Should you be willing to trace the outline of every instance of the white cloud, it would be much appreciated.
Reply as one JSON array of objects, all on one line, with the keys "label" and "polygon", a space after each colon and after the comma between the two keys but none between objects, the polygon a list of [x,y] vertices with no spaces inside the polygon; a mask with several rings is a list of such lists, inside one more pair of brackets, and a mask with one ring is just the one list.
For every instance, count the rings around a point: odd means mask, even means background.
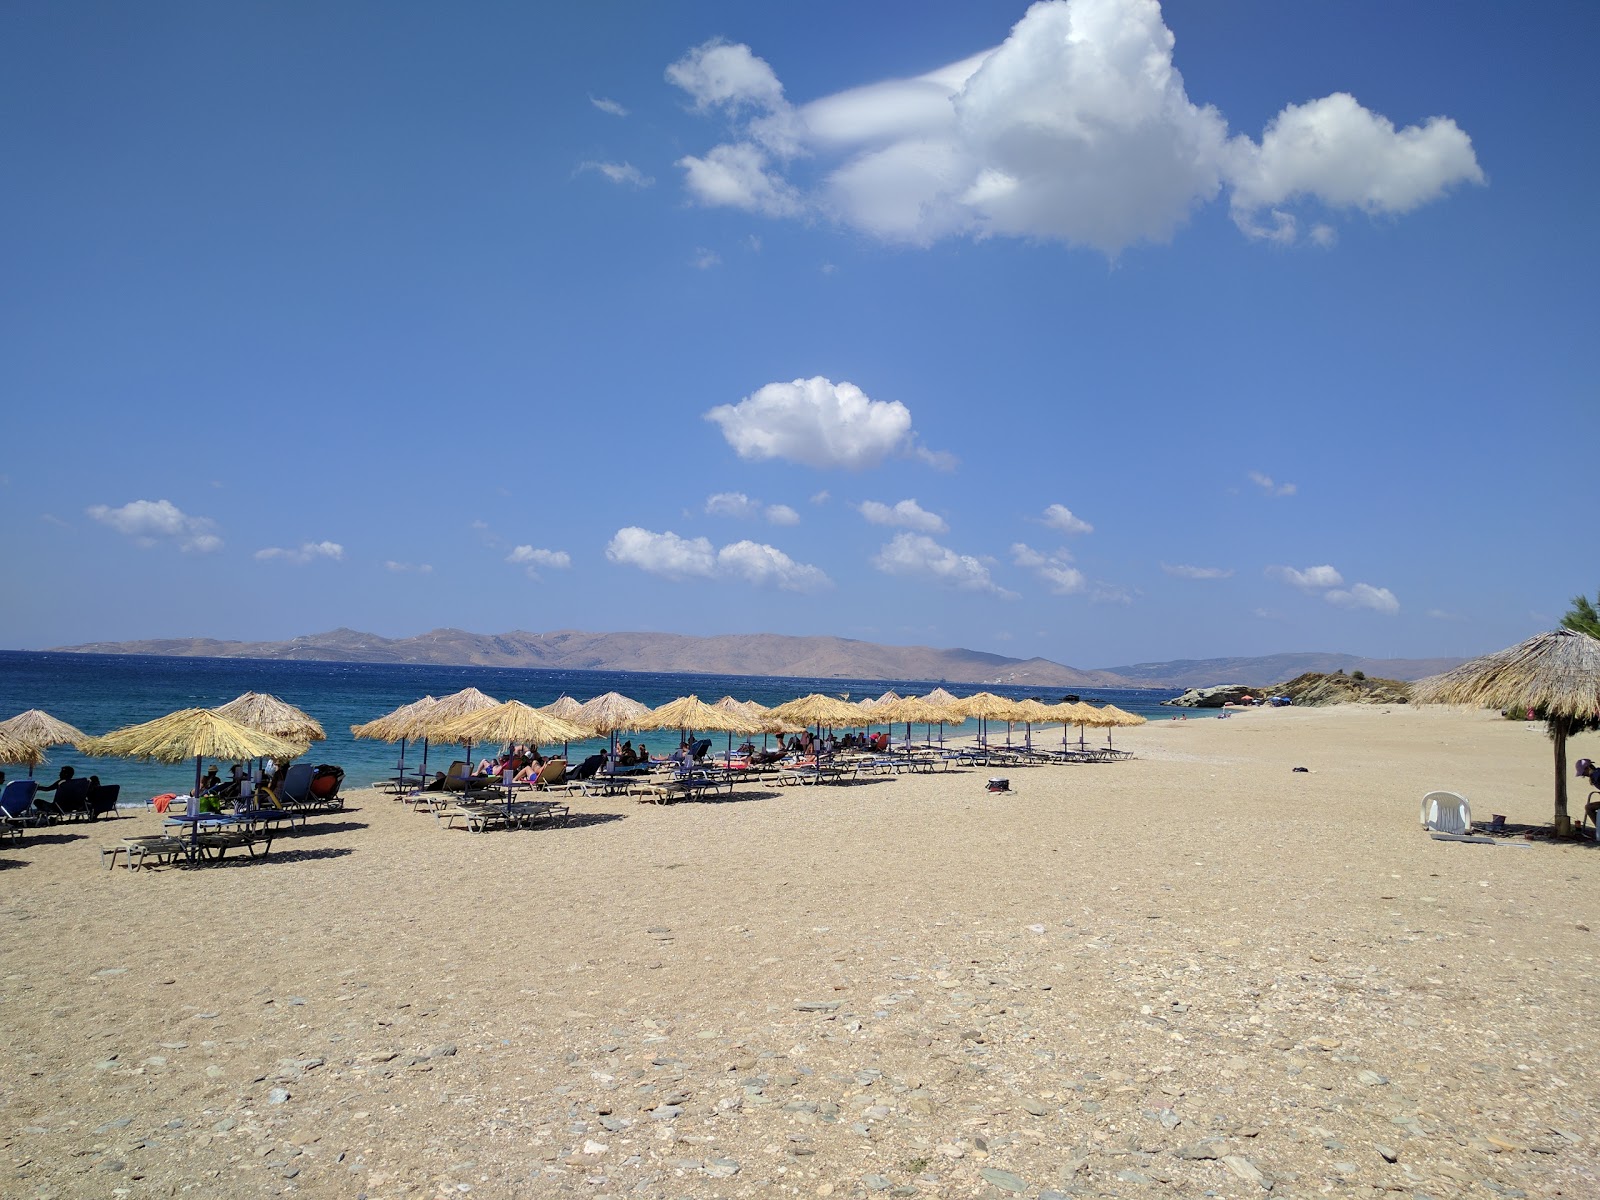
[{"label": "white cloud", "polygon": [[1304,571],[1285,566],[1272,566],[1267,568],[1266,572],[1269,576],[1304,590],[1313,590],[1340,587],[1344,582],[1340,573],[1330,565],[1307,567]]},{"label": "white cloud", "polygon": [[1162,562],[1161,568],[1164,572],[1175,577],[1193,580],[1214,580],[1231,578],[1235,571],[1230,568],[1204,567],[1188,565],[1170,565]]},{"label": "white cloud", "polygon": [[1459,622],[1467,620],[1465,615],[1435,608],[1427,610],[1426,615],[1430,619],[1454,622]]},{"label": "white cloud", "polygon": [[1010,598],[1014,595],[994,583],[987,566],[978,558],[959,554],[923,534],[913,533],[899,533],[871,560],[874,567],[887,574],[927,579],[962,590],[983,591]]},{"label": "white cloud", "polygon": [[637,527],[621,528],[607,546],[606,557],[613,562],[630,566],[674,580],[693,578],[736,578],[761,586],[775,586],[784,590],[808,592],[831,586],[831,580],[817,567],[798,563],[775,547],[746,540],[732,543],[715,552],[708,538],[685,539],[671,532],[657,533]]},{"label": "white cloud", "polygon": [[814,505],[821,505],[826,503],[832,498],[829,490],[823,489],[812,494],[809,498],[809,502]]},{"label": "white cloud", "polygon": [[831,579],[818,567],[798,563],[774,546],[742,540],[723,547],[717,554],[717,565],[722,572],[742,579],[758,586],[775,586],[783,590],[802,592],[814,592],[832,586]]},{"label": "white cloud", "polygon": [[1073,557],[1065,550],[1047,555],[1021,542],[1011,545],[1012,564],[1032,571],[1049,585],[1051,593],[1059,595],[1081,594],[1088,589],[1088,581],[1081,571],[1070,565]]},{"label": "white cloud", "polygon": [[432,565],[426,563],[415,564],[387,559],[384,564],[386,569],[394,573],[407,573],[430,574],[434,571]]},{"label": "white cloud", "polygon": [[1357,582],[1349,590],[1332,590],[1325,593],[1325,599],[1336,606],[1353,609],[1364,608],[1391,615],[1398,613],[1400,606],[1396,596],[1388,589]]},{"label": "white cloud", "polygon": [[742,44],[731,44],[720,38],[713,38],[690,51],[666,69],[667,80],[687,92],[700,110],[718,108],[730,111],[749,109],[770,112],[784,107],[783,89],[770,65]]},{"label": "white cloud", "polygon": [[949,527],[943,518],[922,508],[914,498],[902,500],[891,506],[875,501],[865,501],[858,506],[861,515],[872,524],[903,527],[926,533],[946,533]]},{"label": "white cloud", "polygon": [[591,171],[601,174],[612,183],[640,188],[647,188],[653,186],[655,182],[654,178],[646,175],[631,164],[626,162],[591,161],[582,162],[576,170],[580,173]]},{"label": "white cloud", "polygon": [[278,560],[297,565],[304,565],[318,559],[326,559],[334,561],[342,561],[344,557],[344,549],[341,544],[330,541],[302,543],[298,548],[269,547],[257,550],[254,555],[257,560],[264,561]]},{"label": "white cloud", "polygon": [[705,157],[685,156],[676,163],[685,170],[687,187],[702,204],[715,207],[730,207],[775,217],[798,216],[805,207],[797,191],[775,171],[770,170],[767,153],[752,143],[715,146]]},{"label": "white cloud", "polygon": [[760,505],[743,492],[716,493],[707,499],[703,510],[709,515],[746,519],[754,518],[760,510]]},{"label": "white cloud", "polygon": [[720,255],[713,250],[703,247],[698,247],[690,260],[690,265],[699,270],[707,270],[721,264],[722,260]]},{"label": "white cloud", "polygon": [[674,579],[693,577],[709,577],[715,569],[715,553],[707,538],[685,539],[670,531],[660,534],[638,527],[629,526],[618,530],[606,548],[606,558],[615,563],[634,566],[651,573]]},{"label": "white cloud", "polygon": [[509,563],[557,569],[570,569],[571,559],[568,552],[538,548],[525,544],[516,546],[505,559]]},{"label": "white cloud", "polygon": [[[1330,209],[1358,209],[1373,215],[1400,215],[1441,197],[1451,187],[1461,182],[1485,183],[1468,136],[1449,118],[1434,116],[1421,125],[1399,130],[1385,117],[1365,109],[1350,94],[1339,92],[1301,105],[1289,104],[1267,126],[1259,146],[1244,140],[1231,173],[1233,216],[1240,228],[1250,235],[1277,241],[1294,241],[1296,219],[1279,206],[1300,197],[1314,198]],[[1262,225],[1259,215],[1264,209],[1271,214],[1271,226]]]},{"label": "white cloud", "polygon": [[[1092,247],[1111,256],[1138,242],[1166,243],[1194,210],[1230,189],[1234,221],[1249,235],[1290,243],[1300,236],[1292,203],[1394,216],[1436,199],[1459,183],[1484,181],[1467,135],[1444,116],[1402,129],[1341,93],[1282,109],[1257,142],[1231,133],[1221,112],[1190,99],[1173,60],[1174,41],[1156,0],[1048,0],[1031,6],[1001,45],[917,77],[879,81],[793,106],[771,66],[747,47],[714,40],[691,51],[666,71],[704,113],[715,111],[735,124],[732,138],[704,154],[680,159],[689,191],[699,202],[797,218],[816,212],[885,240],[925,245],[950,236],[1010,236]],[[1333,229],[1319,221],[1308,236],[1315,245],[1332,245]]]},{"label": "white cloud", "polygon": [[856,469],[874,466],[893,453],[920,456],[909,408],[897,401],[872,401],[854,384],[815,377],[766,385],[737,404],[717,406],[703,415],[721,428],[724,438],[741,458],[749,460],[783,459],[817,468],[838,467]]},{"label": "white cloud", "polygon": [[628,111],[620,102],[607,98],[590,96],[590,102],[599,110],[613,116],[624,117],[629,115]]},{"label": "white cloud", "polygon": [[1062,504],[1051,504],[1044,511],[1040,519],[1043,524],[1060,532],[1070,535],[1093,533],[1093,526],[1077,517]]},{"label": "white cloud", "polygon": [[1247,474],[1251,481],[1263,490],[1269,496],[1288,496],[1296,494],[1298,486],[1293,483],[1278,484],[1272,477],[1257,471],[1252,471]]},{"label": "white cloud", "polygon": [[715,493],[707,499],[703,510],[709,515],[743,519],[763,518],[771,524],[790,526],[800,524],[799,514],[791,507],[780,504],[764,505],[741,492]]},{"label": "white cloud", "polygon": [[135,500],[117,508],[101,505],[90,506],[85,512],[91,518],[131,538],[140,546],[149,547],[163,540],[174,542],[184,552],[209,553],[220,549],[224,543],[214,532],[215,522],[208,518],[190,516],[165,499],[155,501]]}]

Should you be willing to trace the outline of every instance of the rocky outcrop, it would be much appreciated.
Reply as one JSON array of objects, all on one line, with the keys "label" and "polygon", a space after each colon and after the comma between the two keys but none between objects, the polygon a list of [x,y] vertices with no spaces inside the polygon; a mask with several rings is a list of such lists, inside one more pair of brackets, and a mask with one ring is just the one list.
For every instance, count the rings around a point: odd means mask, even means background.
[{"label": "rocky outcrop", "polygon": [[1181,696],[1161,702],[1166,705],[1190,708],[1221,708],[1228,704],[1236,704],[1248,697],[1253,700],[1261,698],[1262,690],[1247,685],[1235,684],[1190,689]]},{"label": "rocky outcrop", "polygon": [[1291,697],[1296,706],[1321,706],[1349,703],[1380,704],[1404,704],[1410,701],[1410,684],[1397,680],[1365,677],[1360,674],[1346,675],[1341,672],[1333,674],[1305,673],[1269,691],[1271,695],[1283,694]]}]

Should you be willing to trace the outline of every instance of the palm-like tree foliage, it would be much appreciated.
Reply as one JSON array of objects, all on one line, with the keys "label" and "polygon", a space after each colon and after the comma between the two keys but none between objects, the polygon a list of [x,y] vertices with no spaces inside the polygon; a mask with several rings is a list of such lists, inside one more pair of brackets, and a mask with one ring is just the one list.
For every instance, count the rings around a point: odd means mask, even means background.
[{"label": "palm-like tree foliage", "polygon": [[[1593,637],[1600,638],[1600,611],[1597,611],[1596,604],[1581,594],[1573,598],[1572,608],[1562,619],[1561,625],[1565,628],[1588,634]],[[1600,600],[1599,593],[1596,600]]]}]

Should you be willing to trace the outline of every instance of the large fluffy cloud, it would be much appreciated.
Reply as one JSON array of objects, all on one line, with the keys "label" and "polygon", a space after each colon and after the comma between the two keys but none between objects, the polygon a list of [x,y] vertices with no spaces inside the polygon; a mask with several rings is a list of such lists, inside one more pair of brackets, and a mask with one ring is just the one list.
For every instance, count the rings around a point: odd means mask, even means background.
[{"label": "large fluffy cloud", "polygon": [[215,523],[208,518],[190,516],[166,499],[156,500],[135,500],[116,508],[101,504],[89,507],[86,512],[89,517],[131,538],[139,545],[149,547],[163,541],[175,543],[185,552],[206,553],[221,549],[223,540],[214,533]]},{"label": "large fluffy cloud", "polygon": [[620,528],[606,548],[607,559],[673,580],[730,578],[789,591],[815,592],[833,585],[821,568],[797,562],[775,547],[745,539],[715,550],[707,538],[686,539],[670,531],[659,533],[637,527]]},{"label": "large fluffy cloud", "polygon": [[[1191,100],[1173,60],[1174,39],[1155,0],[1046,0],[1030,7],[1001,45],[915,78],[880,81],[794,107],[770,65],[745,46],[713,41],[691,51],[666,72],[703,112],[715,111],[735,122],[733,139],[680,161],[689,193],[701,203],[782,216],[822,213],[883,239],[924,245],[951,235],[1045,238],[1115,253],[1136,242],[1167,242],[1195,207],[1212,201],[1227,187],[1236,224],[1249,234],[1287,243],[1300,235],[1290,203],[1389,215],[1408,212],[1460,183],[1484,180],[1467,135],[1445,116],[1401,129],[1342,93],[1285,108],[1267,127],[1260,142],[1231,134],[1221,112]],[[1334,231],[1319,221],[1306,236],[1330,245]]]},{"label": "large fluffy cloud", "polygon": [[927,579],[956,589],[988,592],[1010,598],[1013,594],[995,584],[985,563],[977,557],[959,554],[928,536],[917,533],[900,533],[882,548],[872,561],[874,567],[887,574]]},{"label": "large fluffy cloud", "polygon": [[859,469],[876,465],[891,454],[911,454],[937,463],[944,456],[921,449],[913,431],[910,409],[898,401],[873,401],[853,384],[816,377],[766,385],[737,404],[717,406],[703,415],[721,428],[724,438],[740,457],[749,460],[783,459],[814,467]]}]

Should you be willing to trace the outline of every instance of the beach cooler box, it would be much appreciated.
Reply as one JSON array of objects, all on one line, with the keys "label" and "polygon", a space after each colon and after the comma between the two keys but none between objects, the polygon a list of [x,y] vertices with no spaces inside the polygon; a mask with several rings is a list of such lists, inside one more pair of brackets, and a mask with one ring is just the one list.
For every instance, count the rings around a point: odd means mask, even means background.
[{"label": "beach cooler box", "polygon": [[1009,778],[1000,778],[990,777],[987,782],[987,786],[986,790],[991,793],[1010,793]]}]

